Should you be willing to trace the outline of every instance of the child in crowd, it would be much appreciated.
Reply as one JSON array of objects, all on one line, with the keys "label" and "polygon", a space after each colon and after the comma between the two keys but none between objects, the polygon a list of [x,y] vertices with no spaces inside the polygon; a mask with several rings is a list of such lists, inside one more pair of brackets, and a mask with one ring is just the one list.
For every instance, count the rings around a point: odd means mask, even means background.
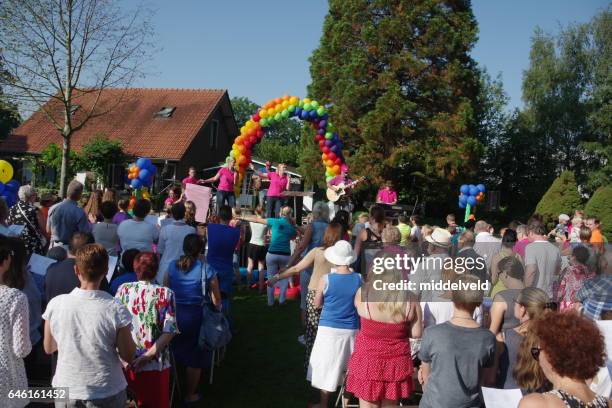
[{"label": "child in crowd", "polygon": [[361,212],[357,217],[357,223],[353,226],[352,233],[352,242],[356,241],[355,240],[359,235],[361,231],[365,228],[369,218],[368,213],[364,212]]},{"label": "child in crowd", "polygon": [[118,202],[119,212],[116,213],[113,217],[112,221],[113,223],[118,225],[122,222],[124,221],[133,218],[128,214],[129,204],[129,200],[127,199],[120,199]]},{"label": "child in crowd", "polygon": [[409,220],[408,216],[404,215],[400,215],[398,218],[398,223],[397,228],[399,229],[401,237],[400,245],[405,247],[409,245],[411,233],[411,228],[409,224]]},{"label": "child in crowd", "polygon": [[168,190],[168,196],[165,200],[164,203],[164,207],[171,207],[174,203],[178,201],[180,194],[178,192],[176,187],[174,187]]},{"label": "child in crowd", "polygon": [[131,282],[137,282],[137,277],[134,271],[133,264],[135,258],[141,252],[137,249],[130,249],[123,252],[121,256],[122,273],[111,281],[110,285],[111,293],[114,297],[118,289],[121,284]]},{"label": "child in crowd", "polygon": [[323,276],[319,282],[314,301],[315,307],[323,307],[316,337],[311,354],[307,377],[314,387],[321,390],[321,399],[319,407],[328,407],[329,393],[334,393],[342,382],[347,365],[354,348],[355,337],[359,328],[359,321],[357,311],[355,307],[355,295],[361,284],[361,275],[352,271],[349,267],[355,260],[355,254],[349,242],[341,240],[324,251],[325,258],[333,265],[330,273]]},{"label": "child in crowd", "polygon": [[579,243],[581,242],[580,237],[580,230],[583,225],[583,220],[581,217],[577,217],[575,216],[572,220],[572,222],[570,226],[570,228],[568,228],[569,234],[569,239],[570,243]]},{"label": "child in crowd", "polygon": [[[483,292],[479,290],[461,289],[452,291],[452,299],[455,310],[452,318],[447,322],[425,329],[419,355],[422,364],[420,368],[418,378],[423,387],[423,395],[419,407],[426,408],[477,407],[482,405],[479,394],[480,386],[484,368],[493,364],[496,345],[494,336],[489,330],[482,328],[473,318],[474,311],[482,302]],[[478,277],[471,275],[465,275],[455,280],[459,288],[478,284]]]},{"label": "child in crowd", "polygon": [[70,402],[63,406],[100,406],[117,407],[124,406],[126,402],[126,382],[120,358],[128,364],[134,359],[136,348],[130,331],[132,319],[129,311],[109,294],[98,289],[108,270],[108,254],[100,244],[88,244],[77,251],[75,270],[81,286],[68,294],[59,295],[50,301],[43,316],[45,321],[44,336],[44,348],[48,355],[58,351],[57,367],[52,382],[53,387],[65,387],[69,389]]},{"label": "child in crowd", "polygon": [[564,241],[568,239],[569,232],[568,231],[568,224],[570,217],[566,214],[560,214],[558,218],[558,223],[554,229],[549,233],[549,236],[554,236],[557,240]]}]

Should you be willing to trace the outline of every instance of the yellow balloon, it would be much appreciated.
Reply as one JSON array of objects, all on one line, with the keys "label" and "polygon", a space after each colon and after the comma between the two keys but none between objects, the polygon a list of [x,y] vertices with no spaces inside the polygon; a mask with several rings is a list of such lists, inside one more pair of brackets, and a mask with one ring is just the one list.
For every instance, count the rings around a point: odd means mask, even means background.
[{"label": "yellow balloon", "polygon": [[252,120],[248,120],[245,125],[247,128],[248,129],[250,130],[255,124]]},{"label": "yellow balloon", "polygon": [[13,166],[8,162],[4,160],[0,160],[0,182],[5,183],[9,182],[13,177],[14,169],[13,171]]},{"label": "yellow balloon", "polygon": [[282,104],[283,108],[284,109],[288,108],[290,104],[288,100],[284,100]]},{"label": "yellow balloon", "polygon": [[248,129],[247,130],[246,126],[242,126],[240,129],[241,134],[242,134],[246,133]]},{"label": "yellow balloon", "polygon": [[295,105],[299,102],[299,98],[294,96],[292,96],[289,101],[290,101],[290,104]]},{"label": "yellow balloon", "polygon": [[281,113],[283,109],[282,104],[277,104],[275,108],[275,113]]},{"label": "yellow balloon", "polygon": [[304,98],[303,100],[304,104],[311,103],[311,99],[309,98]]},{"label": "yellow balloon", "polygon": [[259,113],[260,118],[266,118],[268,116],[267,111],[266,109],[262,109]]}]

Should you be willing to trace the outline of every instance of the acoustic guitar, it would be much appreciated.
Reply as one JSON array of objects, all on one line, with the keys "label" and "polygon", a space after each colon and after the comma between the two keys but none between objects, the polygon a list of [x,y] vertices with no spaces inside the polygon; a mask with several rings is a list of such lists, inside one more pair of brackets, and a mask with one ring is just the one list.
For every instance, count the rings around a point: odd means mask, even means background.
[{"label": "acoustic guitar", "polygon": [[342,183],[337,185],[335,189],[327,188],[326,195],[329,201],[336,202],[346,194],[346,190],[348,190],[352,188],[359,183],[365,180],[367,178],[364,176],[350,183],[346,184]]}]

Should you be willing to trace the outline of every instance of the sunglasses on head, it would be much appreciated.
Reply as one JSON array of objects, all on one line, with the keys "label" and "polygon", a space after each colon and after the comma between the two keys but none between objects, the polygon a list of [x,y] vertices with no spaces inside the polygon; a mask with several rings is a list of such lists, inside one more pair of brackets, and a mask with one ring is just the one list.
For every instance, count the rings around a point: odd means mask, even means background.
[{"label": "sunglasses on head", "polygon": [[537,361],[539,360],[539,356],[542,350],[542,349],[538,347],[534,347],[530,349],[531,354],[533,358]]}]

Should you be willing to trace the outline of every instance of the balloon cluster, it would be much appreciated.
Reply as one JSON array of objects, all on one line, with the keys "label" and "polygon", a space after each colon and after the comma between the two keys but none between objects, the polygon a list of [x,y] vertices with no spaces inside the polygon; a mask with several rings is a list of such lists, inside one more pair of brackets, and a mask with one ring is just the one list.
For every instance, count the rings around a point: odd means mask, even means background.
[{"label": "balloon cluster", "polygon": [[483,184],[473,185],[472,184],[468,185],[465,184],[460,187],[459,204],[458,202],[460,208],[466,208],[469,204],[469,206],[473,207],[481,203],[484,199],[486,189]]},{"label": "balloon cluster", "polygon": [[9,208],[16,204],[18,202],[18,198],[17,194],[20,187],[20,183],[16,180],[12,179],[14,172],[13,166],[8,162],[4,160],[0,160],[0,197],[5,200],[6,203]]},{"label": "balloon cluster", "polygon": [[327,109],[316,101],[308,98],[300,99],[297,96],[285,96],[274,99],[268,102],[261,108],[241,127],[240,134],[234,141],[230,155],[236,162],[236,167],[239,173],[239,185],[242,181],[247,167],[251,163],[253,147],[264,137],[267,130],[281,121],[293,117],[310,122],[317,133],[316,138],[322,155],[322,159],[326,169],[326,182],[348,169],[342,151],[343,145],[329,120]]},{"label": "balloon cluster", "polygon": [[152,162],[149,158],[139,158],[136,163],[131,165],[128,170],[128,179],[131,180],[130,184],[133,189],[138,190],[144,187],[150,187],[156,174],[157,170],[156,166]]}]

